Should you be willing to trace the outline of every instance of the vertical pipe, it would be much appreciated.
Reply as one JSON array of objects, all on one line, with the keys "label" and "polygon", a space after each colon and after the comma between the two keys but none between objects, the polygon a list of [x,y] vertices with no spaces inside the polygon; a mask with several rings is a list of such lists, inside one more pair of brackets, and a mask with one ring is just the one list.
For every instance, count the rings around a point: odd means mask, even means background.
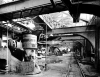
[{"label": "vertical pipe", "polygon": [[46,54],[47,50],[47,24],[46,27],[46,45],[45,56],[45,72],[46,70],[46,66],[47,68],[46,61],[46,56],[47,52]]},{"label": "vertical pipe", "polygon": [[35,49],[34,51],[34,69],[35,67],[35,62],[36,64],[35,58],[36,60]]},{"label": "vertical pipe", "polygon": [[8,51],[8,25],[7,28],[7,62],[6,69],[8,74],[8,61],[9,59],[8,54],[9,56]]}]

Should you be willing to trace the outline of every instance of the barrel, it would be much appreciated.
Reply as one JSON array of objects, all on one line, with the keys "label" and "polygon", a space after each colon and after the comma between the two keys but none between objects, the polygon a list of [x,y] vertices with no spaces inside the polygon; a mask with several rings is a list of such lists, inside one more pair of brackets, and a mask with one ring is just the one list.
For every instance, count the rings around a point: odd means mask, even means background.
[{"label": "barrel", "polygon": [[31,48],[37,48],[37,36],[32,34],[24,34],[23,37],[22,45],[24,49]]}]

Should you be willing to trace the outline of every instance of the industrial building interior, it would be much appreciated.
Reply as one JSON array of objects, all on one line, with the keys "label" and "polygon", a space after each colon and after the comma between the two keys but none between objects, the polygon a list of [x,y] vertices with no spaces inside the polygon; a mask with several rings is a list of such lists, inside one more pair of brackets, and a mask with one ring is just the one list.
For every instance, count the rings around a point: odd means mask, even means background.
[{"label": "industrial building interior", "polygon": [[99,13],[100,5],[100,0],[0,0],[0,77],[26,77],[30,76],[35,77],[100,77],[100,36],[100,25],[100,11]]}]

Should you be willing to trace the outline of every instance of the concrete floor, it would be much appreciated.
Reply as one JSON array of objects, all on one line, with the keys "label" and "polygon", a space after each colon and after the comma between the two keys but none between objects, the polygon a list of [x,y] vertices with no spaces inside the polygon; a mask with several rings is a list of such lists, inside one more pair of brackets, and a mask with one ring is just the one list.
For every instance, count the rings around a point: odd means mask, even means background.
[{"label": "concrete floor", "polygon": [[10,74],[0,75],[0,77],[67,77],[68,74],[68,77],[81,77],[81,74],[79,68],[78,68],[76,63],[75,62],[75,61],[72,56],[72,53],[69,53],[63,56],[57,56],[58,59],[59,57],[60,62],[50,63],[47,64],[47,68],[46,71],[43,71],[39,74],[33,75],[18,75]]}]

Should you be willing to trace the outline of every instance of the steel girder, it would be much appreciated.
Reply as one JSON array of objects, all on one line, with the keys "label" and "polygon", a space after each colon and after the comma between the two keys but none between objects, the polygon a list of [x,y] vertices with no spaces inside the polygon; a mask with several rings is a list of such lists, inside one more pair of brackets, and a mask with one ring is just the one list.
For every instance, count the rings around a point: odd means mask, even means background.
[{"label": "steel girder", "polygon": [[[62,1],[66,6],[66,8],[67,6],[70,13],[73,18],[73,22],[79,22],[80,13],[84,13],[93,14],[100,17],[100,12],[98,12],[98,9],[100,9],[100,1],[98,0],[94,1],[96,0],[84,1],[85,0],[81,1],[78,1],[76,4],[75,2],[73,3],[69,0],[62,0]],[[84,10],[84,8],[85,8],[85,9]],[[91,8],[92,8],[92,9],[91,10]]]},{"label": "steel girder", "polygon": [[85,33],[83,32],[87,33],[85,32],[91,32],[96,30],[92,28],[91,29],[87,26],[78,26],[76,27],[71,27],[63,28],[53,29],[52,31],[48,31],[47,35],[48,34],[55,34],[53,35],[60,34],[66,34],[67,32],[67,34],[80,33]]},{"label": "steel girder", "polygon": [[60,41],[61,39],[61,41],[74,40],[83,40],[83,38],[79,36],[64,36],[66,37],[61,37]]},{"label": "steel girder", "polygon": [[[0,11],[1,10],[0,14],[12,12],[21,10],[26,9],[27,9],[40,6],[42,5],[46,6],[44,5],[51,4],[50,0],[25,0],[20,2],[7,4],[5,5],[1,5]],[[59,0],[55,0],[55,2],[57,1],[61,1]]]},{"label": "steel girder", "polygon": [[13,4],[9,4],[5,6],[0,6],[0,19],[1,17],[0,21],[7,20],[9,20],[19,18],[29,17],[33,17],[38,15],[51,13],[63,11],[68,9],[66,7],[60,0],[54,0],[55,6],[54,8],[53,5],[50,0],[24,0],[26,1],[22,1],[18,3],[13,3],[15,4],[11,3]]},{"label": "steel girder", "polygon": [[77,33],[77,35],[81,36],[87,40],[88,41],[89,41],[93,49],[95,49],[95,30],[94,32],[82,33]]},{"label": "steel girder", "polygon": [[52,35],[57,36],[65,34],[74,34],[70,36],[81,36],[89,41],[93,47],[94,49],[95,47],[95,28],[90,28],[87,26],[81,26],[79,27],[71,27],[60,29],[56,29],[51,31],[50,33],[50,31],[46,34],[50,35],[48,34],[54,34]]},{"label": "steel girder", "polygon": [[[4,5],[0,6],[0,18],[3,18],[1,19],[0,20],[8,20],[18,18],[30,16],[34,16],[43,14],[47,14],[50,13],[63,11],[68,10],[70,11],[70,13],[74,19],[75,19],[79,18],[79,14],[82,13],[86,13],[93,14],[97,16],[100,16],[100,12],[98,11],[100,7],[100,2],[99,0],[87,2],[80,3],[76,3],[74,4],[69,1],[71,0],[61,0],[65,3],[64,4],[59,0],[54,0],[54,4],[52,1],[53,0],[27,0],[19,2],[6,5],[2,6]],[[93,9],[90,9],[91,8]]]}]

